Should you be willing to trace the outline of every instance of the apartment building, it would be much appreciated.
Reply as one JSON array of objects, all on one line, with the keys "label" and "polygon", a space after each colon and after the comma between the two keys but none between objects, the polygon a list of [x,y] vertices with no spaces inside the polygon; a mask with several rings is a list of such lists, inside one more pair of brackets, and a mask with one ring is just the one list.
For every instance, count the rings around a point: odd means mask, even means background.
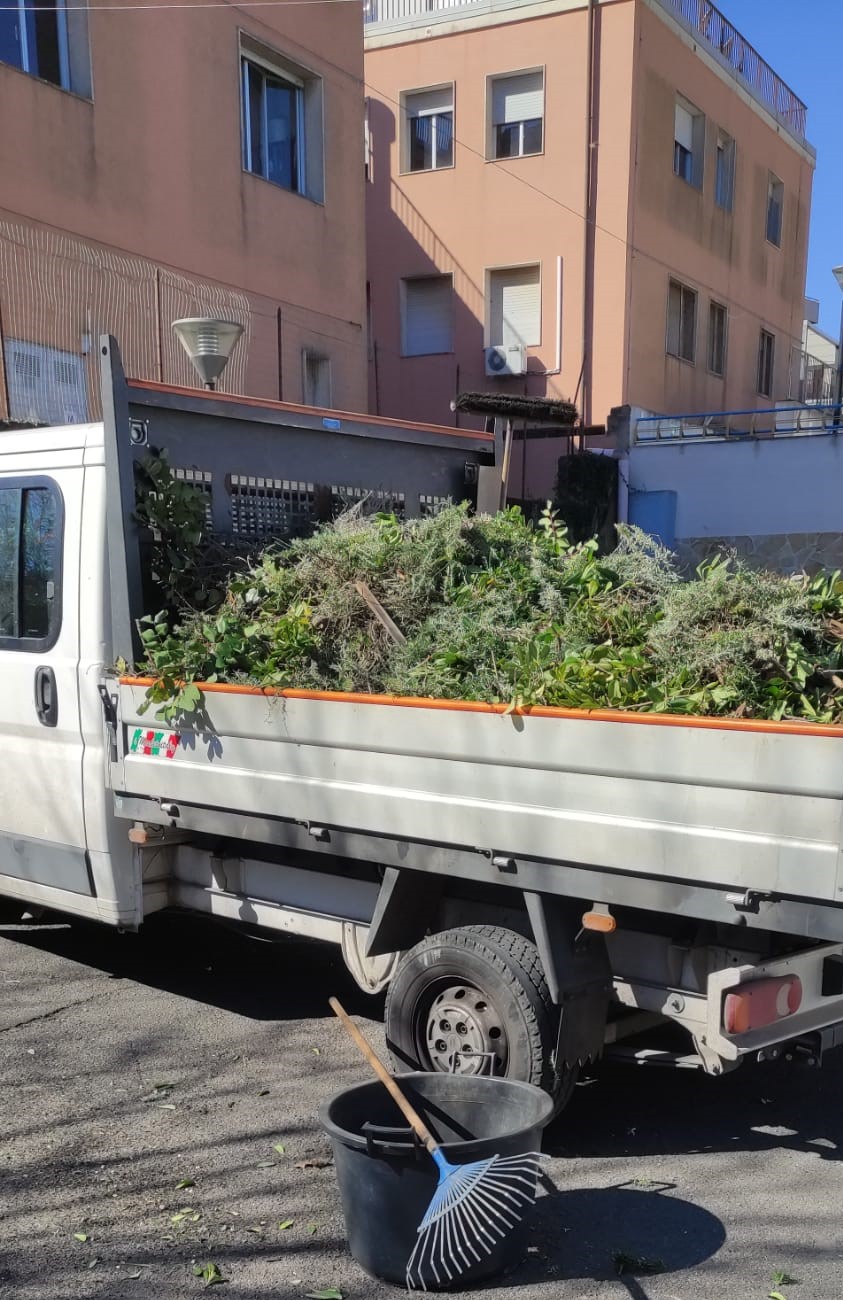
[{"label": "apartment building", "polygon": [[806,107],[713,4],[695,0],[368,0],[365,29],[369,148],[367,197],[371,408],[386,414],[446,422],[455,393],[476,390],[574,398],[586,424],[600,423],[620,403],[668,413],[765,407],[788,395],[792,359],[800,350],[814,152],[806,139]]},{"label": "apartment building", "polygon": [[118,336],[129,375],[192,386],[199,383],[169,326],[175,318],[202,315],[233,319],[245,327],[222,381],[222,389],[316,405],[366,409],[365,269],[362,50],[359,9],[352,5],[115,7],[57,5],[39,10],[23,0],[0,17],[0,420],[80,421],[97,414],[96,338],[104,330]]}]

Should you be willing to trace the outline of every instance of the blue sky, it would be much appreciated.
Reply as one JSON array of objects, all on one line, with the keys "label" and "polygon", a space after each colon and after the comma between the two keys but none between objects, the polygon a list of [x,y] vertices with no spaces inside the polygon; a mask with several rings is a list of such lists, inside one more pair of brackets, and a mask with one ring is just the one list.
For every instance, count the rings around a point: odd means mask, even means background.
[{"label": "blue sky", "polygon": [[820,327],[837,339],[840,326],[841,293],[831,273],[831,266],[843,264],[843,61],[843,0],[717,0],[719,8],[808,106],[808,139],[818,152],[814,181],[806,294],[821,301]]}]

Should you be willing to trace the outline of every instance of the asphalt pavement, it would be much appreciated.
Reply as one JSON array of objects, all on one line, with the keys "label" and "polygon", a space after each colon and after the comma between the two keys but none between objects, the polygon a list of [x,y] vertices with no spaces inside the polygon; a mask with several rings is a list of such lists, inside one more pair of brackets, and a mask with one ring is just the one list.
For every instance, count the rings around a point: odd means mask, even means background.
[{"label": "asphalt pavement", "polygon": [[[337,993],[377,1045],[383,1047],[382,1006],[357,991],[334,950],[294,942],[262,943],[190,918],[161,918],[136,937],[63,922],[0,928],[0,1297],[29,1300],[180,1300],[204,1293],[246,1300],[290,1300],[334,1288],[347,1300],[386,1300],[402,1292],[366,1276],[348,1255],[330,1150],[316,1120],[317,1107],[336,1090],[365,1078],[365,1069],[326,1004]],[[763,1300],[776,1290],[788,1300],[840,1300],[843,1284],[843,1051],[818,1070],[777,1066],[746,1068],[718,1081],[686,1073],[606,1065],[577,1089],[572,1104],[546,1134],[549,1180],[533,1214],[528,1255],[517,1271],[484,1289],[500,1300]],[[217,1292],[193,1271],[211,1266],[224,1278]]]}]

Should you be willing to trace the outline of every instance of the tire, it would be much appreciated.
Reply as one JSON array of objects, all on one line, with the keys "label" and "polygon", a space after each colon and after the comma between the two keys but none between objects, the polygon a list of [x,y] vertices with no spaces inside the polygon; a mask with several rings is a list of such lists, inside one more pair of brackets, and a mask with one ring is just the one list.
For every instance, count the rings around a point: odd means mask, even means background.
[{"label": "tire", "polygon": [[554,1098],[559,1111],[569,1098],[577,1078],[577,1070],[565,1070],[560,1077],[554,1067],[559,1011],[551,999],[536,945],[510,930],[488,925],[461,927],[426,938],[403,957],[389,986],[385,1009],[386,1035],[395,1071],[419,1070],[477,1074],[488,1071],[489,1053],[494,1053],[494,1074],[538,1085]]}]

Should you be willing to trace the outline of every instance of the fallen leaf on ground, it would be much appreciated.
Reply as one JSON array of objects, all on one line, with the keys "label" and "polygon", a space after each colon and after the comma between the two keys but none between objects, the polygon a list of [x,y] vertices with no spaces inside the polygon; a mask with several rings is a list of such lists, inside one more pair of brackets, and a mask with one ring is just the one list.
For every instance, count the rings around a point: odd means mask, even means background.
[{"label": "fallen leaf on ground", "polygon": [[797,1284],[797,1279],[788,1274],[785,1270],[779,1269],[774,1269],[771,1280],[774,1288]]},{"label": "fallen leaf on ground", "polygon": [[193,1271],[194,1276],[203,1279],[206,1286],[225,1282],[226,1281],[219,1268],[214,1262],[209,1262],[203,1265],[198,1265],[194,1266]]},{"label": "fallen leaf on ground", "polygon": [[283,1143],[274,1144],[273,1149],[280,1154],[285,1154],[285,1147]]},{"label": "fallen leaf on ground", "polygon": [[264,1088],[260,1090],[255,1094],[259,1097],[269,1095],[270,1091],[268,1088]]},{"label": "fallen leaf on ground", "polygon": [[273,1160],[265,1160],[258,1163],[256,1167],[260,1169],[265,1168],[275,1167],[276,1162]]},{"label": "fallen leaf on ground", "polygon": [[318,1230],[318,1225],[314,1224],[309,1224],[307,1230],[309,1235],[314,1235]]},{"label": "fallen leaf on ground", "polygon": [[786,1300],[782,1293],[776,1290],[769,1293],[769,1300]]},{"label": "fallen leaf on ground", "polygon": [[322,1050],[317,1047],[313,1047],[312,1050],[313,1054],[317,1056],[321,1055],[321,1051]]},{"label": "fallen leaf on ground", "polygon": [[175,1110],[176,1108],[175,1104],[169,1103],[161,1103],[158,1108],[170,1110]]},{"label": "fallen leaf on ground", "polygon": [[278,1226],[279,1230],[283,1231],[291,1228],[294,1224],[294,1219],[290,1218],[279,1222]]},{"label": "fallen leaf on ground", "polygon": [[305,1293],[308,1300],[343,1300],[343,1294],[338,1288],[331,1287]]},{"label": "fallen leaf on ground", "polygon": [[142,1275],[141,1270],[138,1269],[127,1273],[126,1277],[130,1280],[136,1280],[140,1279]]},{"label": "fallen leaf on ground", "polygon": [[73,1234],[75,1240],[81,1243],[85,1243],[88,1242],[89,1238],[88,1234],[79,1232]]},{"label": "fallen leaf on ground", "polygon": [[196,1182],[191,1178],[184,1178],[177,1183],[175,1190],[182,1190],[194,1187]]},{"label": "fallen leaf on ground", "polygon": [[97,1257],[92,1258],[87,1266],[88,1270],[92,1270],[98,1265],[99,1261]]}]

